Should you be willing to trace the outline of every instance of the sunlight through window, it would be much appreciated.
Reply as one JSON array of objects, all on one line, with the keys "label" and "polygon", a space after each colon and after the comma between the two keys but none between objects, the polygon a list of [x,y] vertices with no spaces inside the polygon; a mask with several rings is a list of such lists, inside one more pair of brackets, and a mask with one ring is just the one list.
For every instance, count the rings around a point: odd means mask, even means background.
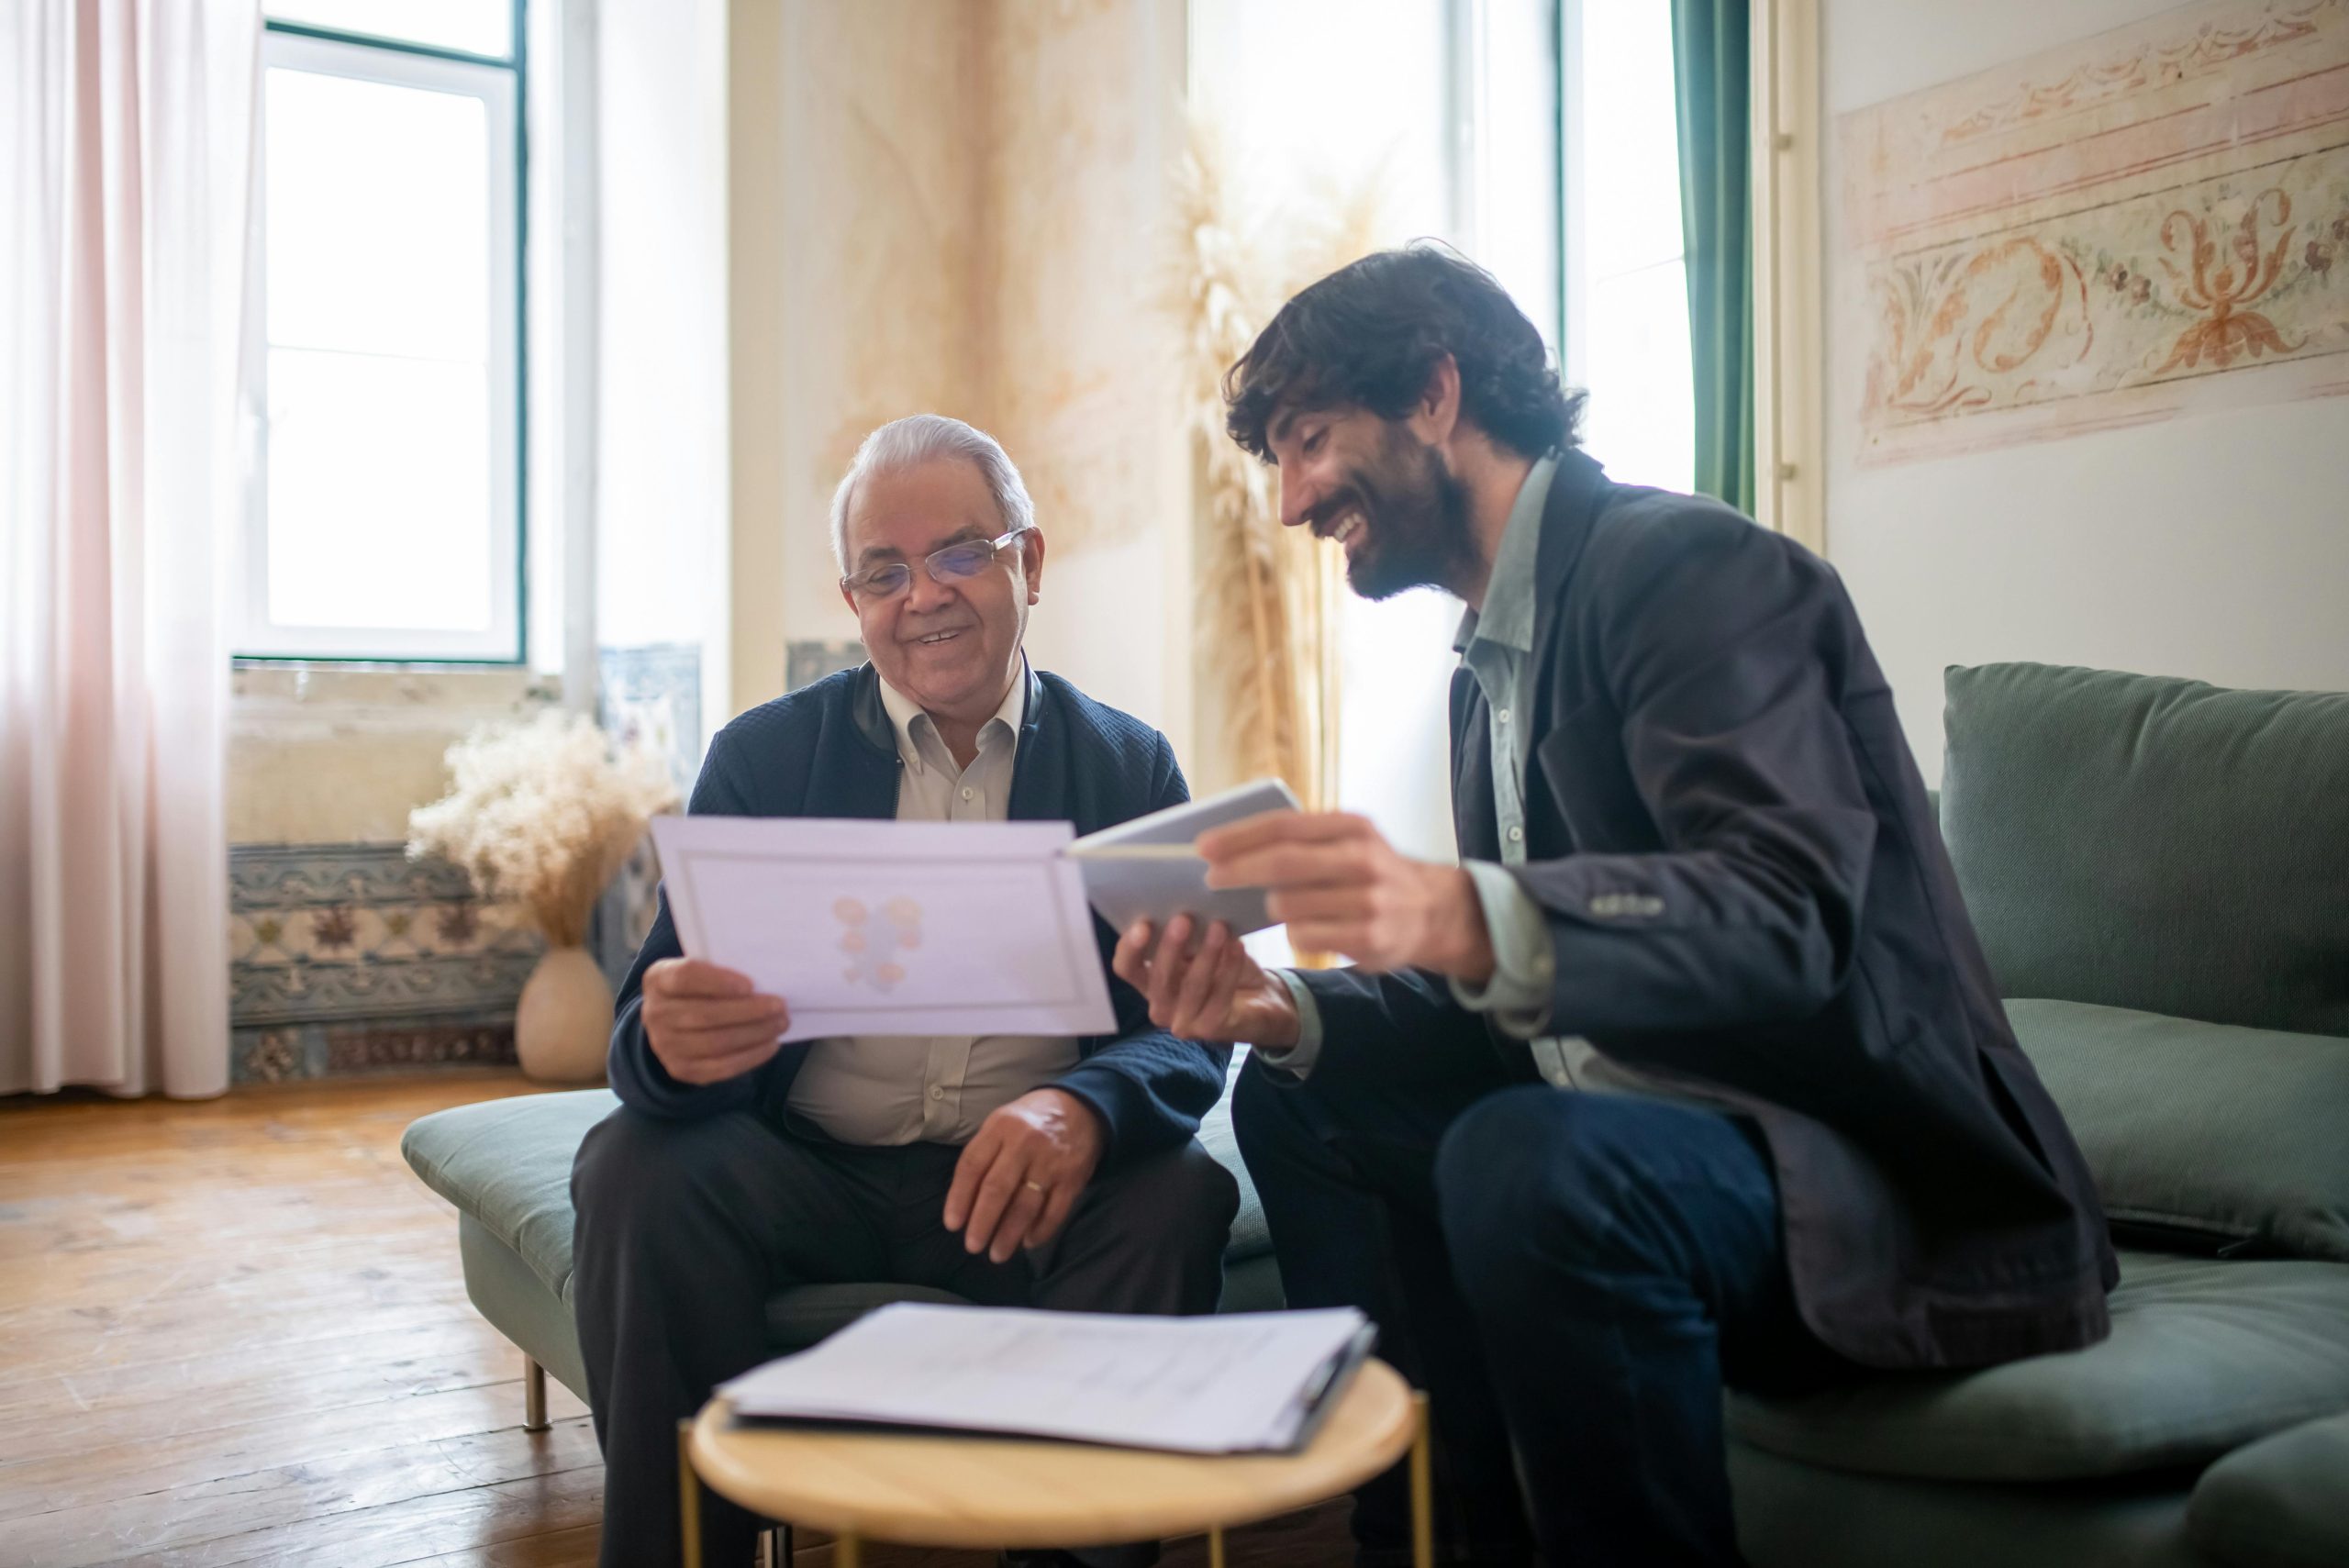
[{"label": "sunlight through window", "polygon": [[1568,11],[1567,26],[1579,25],[1579,40],[1569,40],[1566,264],[1570,272],[1567,377],[1588,389],[1584,444],[1618,482],[1687,492],[1694,479],[1694,399],[1681,208],[1671,9],[1667,0],[1581,0]]},{"label": "sunlight through window", "polygon": [[518,68],[441,52],[510,50],[512,7],[476,0],[414,7],[315,3],[273,5],[272,19],[393,34],[395,21],[423,42],[413,45],[273,28],[266,37],[257,281],[262,420],[239,651],[246,655],[507,660],[520,653]]}]

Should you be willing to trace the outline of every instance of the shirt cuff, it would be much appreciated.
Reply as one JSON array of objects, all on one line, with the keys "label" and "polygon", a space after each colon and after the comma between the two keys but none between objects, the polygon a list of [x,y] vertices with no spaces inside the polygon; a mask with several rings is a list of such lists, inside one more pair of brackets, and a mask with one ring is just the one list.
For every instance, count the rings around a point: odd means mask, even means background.
[{"label": "shirt cuff", "polygon": [[1473,879],[1496,960],[1494,973],[1483,985],[1471,985],[1454,977],[1448,982],[1454,999],[1465,1008],[1487,1015],[1501,1029],[1518,1040],[1531,1040],[1546,1033],[1556,967],[1553,948],[1542,910],[1520,882],[1501,865],[1471,860],[1463,864]]},{"label": "shirt cuff", "polygon": [[1316,997],[1293,971],[1282,969],[1273,971],[1288,988],[1298,1017],[1299,1036],[1296,1045],[1280,1049],[1256,1047],[1254,1052],[1266,1067],[1291,1074],[1300,1080],[1308,1075],[1318,1057],[1322,1042],[1322,1025]]}]

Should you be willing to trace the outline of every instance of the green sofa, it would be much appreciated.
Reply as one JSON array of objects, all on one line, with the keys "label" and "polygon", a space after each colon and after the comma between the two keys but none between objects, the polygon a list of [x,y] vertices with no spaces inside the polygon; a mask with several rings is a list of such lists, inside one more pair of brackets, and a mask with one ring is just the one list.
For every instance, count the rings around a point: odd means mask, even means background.
[{"label": "green sofa", "polygon": [[[2024,664],[1950,671],[1943,829],[2019,1036],[2079,1136],[2123,1245],[2112,1337],[2093,1349],[1962,1375],[1889,1375],[1809,1400],[1730,1400],[1740,1531],[1758,1568],[2345,1568],[2349,1544],[2349,695],[2224,692],[2193,683]],[[419,1174],[460,1209],[460,1251],[472,1299],[540,1368],[584,1391],[569,1304],[572,1153],[613,1099],[594,1091],[504,1100],[439,1113],[410,1128],[403,1150]],[[1202,1136],[1240,1178],[1244,1203],[1227,1262],[1226,1308],[1276,1306],[1280,1292],[1259,1207],[1231,1143],[1226,1099]],[[843,1286],[783,1292],[768,1307],[777,1351],[809,1344],[898,1289]]]},{"label": "green sofa", "polygon": [[1732,1470],[1748,1554],[1764,1568],[2047,1564],[2178,1568],[2349,1568],[2349,695],[2224,691],[2198,683],[2021,663],[1948,671],[1942,831],[2021,1042],[2068,1119],[2095,1174],[2121,1251],[2110,1339],[2087,1350],[1956,1376],[1887,1376],[1809,1400],[1731,1399]]}]

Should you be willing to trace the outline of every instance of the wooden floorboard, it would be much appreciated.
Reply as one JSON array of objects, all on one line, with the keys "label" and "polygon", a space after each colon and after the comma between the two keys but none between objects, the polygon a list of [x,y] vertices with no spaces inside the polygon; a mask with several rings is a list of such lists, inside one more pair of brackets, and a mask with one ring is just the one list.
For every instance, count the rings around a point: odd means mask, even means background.
[{"label": "wooden floorboard", "polygon": [[[399,1135],[417,1116],[532,1088],[511,1071],[485,1071],[242,1089],[211,1102],[116,1101],[91,1095],[0,1100],[0,1566],[17,1568],[277,1563],[356,1568],[582,1568],[596,1561],[603,1473],[585,1411],[567,1391],[550,1384],[551,1431],[522,1432],[521,1357],[474,1313],[463,1293],[451,1209],[416,1180],[397,1153]],[[1230,1568],[1308,1568],[1347,1562],[1342,1506],[1329,1506],[1230,1533]],[[992,1568],[992,1554],[873,1547],[868,1568]],[[1170,1543],[1167,1568],[1206,1568],[1203,1540]],[[795,1568],[829,1563],[829,1543],[807,1535]]]}]

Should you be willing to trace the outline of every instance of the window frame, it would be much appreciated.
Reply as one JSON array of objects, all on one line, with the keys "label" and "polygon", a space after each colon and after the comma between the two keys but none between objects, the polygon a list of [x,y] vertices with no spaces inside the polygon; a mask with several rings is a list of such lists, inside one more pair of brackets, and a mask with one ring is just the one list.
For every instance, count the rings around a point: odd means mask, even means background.
[{"label": "window frame", "polygon": [[1820,100],[1818,0],[1753,0],[1751,125],[1753,201],[1756,519],[1824,556],[1829,551],[1823,398],[1825,381],[1823,314],[1821,185],[1825,124]]},{"label": "window frame", "polygon": [[512,667],[527,663],[529,607],[527,210],[529,198],[526,0],[512,0],[512,53],[490,56],[299,23],[268,21],[262,41],[262,70],[281,67],[479,98],[488,112],[489,247],[489,463],[491,622],[483,631],[278,624],[268,614],[269,474],[267,179],[265,126],[257,136],[249,246],[247,343],[251,445],[238,584],[233,659],[241,665],[295,662],[406,663]]}]

